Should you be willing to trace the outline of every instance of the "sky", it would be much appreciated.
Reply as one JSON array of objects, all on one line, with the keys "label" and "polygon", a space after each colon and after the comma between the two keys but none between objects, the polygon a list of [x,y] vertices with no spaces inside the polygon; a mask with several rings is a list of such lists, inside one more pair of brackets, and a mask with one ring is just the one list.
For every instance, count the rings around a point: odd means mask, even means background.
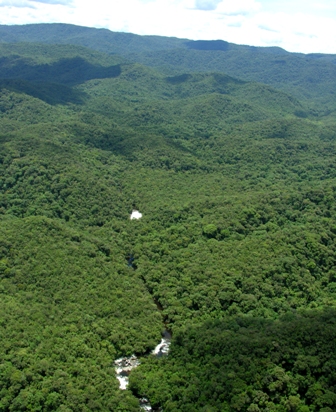
[{"label": "sky", "polygon": [[164,0],[0,0],[0,24],[54,23],[59,22],[91,27],[106,28],[115,31],[129,32],[142,35],[158,35],[201,40],[214,40],[221,39],[232,43],[259,46],[278,46],[292,52],[311,53],[329,53],[336,54],[336,0]]}]

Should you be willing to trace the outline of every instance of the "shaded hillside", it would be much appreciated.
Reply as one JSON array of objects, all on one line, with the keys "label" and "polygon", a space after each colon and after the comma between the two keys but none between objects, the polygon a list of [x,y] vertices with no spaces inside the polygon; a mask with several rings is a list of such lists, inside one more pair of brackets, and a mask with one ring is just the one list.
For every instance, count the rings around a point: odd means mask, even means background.
[{"label": "shaded hillside", "polygon": [[124,60],[121,58],[109,57],[101,53],[95,52],[85,48],[76,48],[72,46],[48,46],[42,45],[20,44],[0,45],[0,79],[18,79],[39,82],[59,83],[73,85],[92,79],[115,77],[119,76],[121,71],[119,63]]},{"label": "shaded hillside", "polygon": [[[165,410],[174,411],[208,411],[294,411],[307,412],[317,410],[328,412],[334,410],[336,401],[335,390],[335,374],[333,370],[336,331],[334,310],[327,310],[323,312],[315,311],[288,315],[276,321],[267,321],[261,318],[236,317],[229,322],[221,321],[208,322],[198,327],[187,328],[175,336],[173,350],[164,364],[165,374],[160,373],[163,365],[153,359],[145,360],[141,370],[134,371],[131,378],[132,388],[139,396],[144,393],[149,394],[154,405],[164,405]],[[294,341],[298,342],[296,346],[292,346]]]}]

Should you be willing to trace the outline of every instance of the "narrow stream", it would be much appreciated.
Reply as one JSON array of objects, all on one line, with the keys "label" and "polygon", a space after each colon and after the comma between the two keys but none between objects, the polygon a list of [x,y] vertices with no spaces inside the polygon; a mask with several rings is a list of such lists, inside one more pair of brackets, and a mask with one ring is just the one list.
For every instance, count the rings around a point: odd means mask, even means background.
[{"label": "narrow stream", "polygon": [[[128,357],[123,357],[118,359],[114,361],[116,376],[119,381],[119,389],[126,390],[129,382],[129,375],[133,369],[137,367],[141,363],[135,355]],[[168,355],[172,337],[171,332],[166,329],[166,324],[164,320],[163,322],[165,329],[162,335],[161,341],[155,348],[151,353],[152,356],[160,357]],[[154,412],[149,400],[144,397],[139,399],[139,405],[142,410],[150,412]],[[133,260],[135,260],[133,255],[129,254],[126,258],[128,266],[136,271],[137,267]],[[137,220],[141,218],[142,214],[137,209],[133,209],[130,219],[132,220],[136,219]],[[154,302],[161,313],[163,310],[161,304],[154,298]],[[155,409],[155,411],[162,411],[161,407],[160,409]],[[143,279],[144,283],[146,281]]]}]

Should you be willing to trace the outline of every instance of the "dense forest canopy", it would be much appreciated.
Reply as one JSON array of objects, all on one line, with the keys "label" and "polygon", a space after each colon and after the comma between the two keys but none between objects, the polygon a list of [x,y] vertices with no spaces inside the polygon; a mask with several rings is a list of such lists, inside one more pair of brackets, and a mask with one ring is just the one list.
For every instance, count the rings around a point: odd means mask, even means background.
[{"label": "dense forest canopy", "polygon": [[[0,27],[0,411],[140,411],[139,398],[148,397],[154,409],[168,411],[329,412],[336,410],[336,245],[336,92],[336,56],[292,54],[277,48],[255,48],[227,43],[143,36],[59,24]],[[138,355],[142,364],[131,373],[129,389],[120,391],[113,364],[119,356]],[[170,355],[157,358],[150,355],[166,327],[173,333]],[[129,219],[133,208],[142,212],[140,220]]]}]

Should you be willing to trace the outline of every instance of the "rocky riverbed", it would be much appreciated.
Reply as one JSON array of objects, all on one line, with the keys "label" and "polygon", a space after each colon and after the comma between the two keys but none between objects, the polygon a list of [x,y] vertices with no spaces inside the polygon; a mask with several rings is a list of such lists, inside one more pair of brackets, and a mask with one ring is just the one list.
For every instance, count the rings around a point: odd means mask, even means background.
[{"label": "rocky riverbed", "polygon": [[[127,388],[129,380],[129,373],[141,363],[136,356],[133,355],[129,357],[125,357],[117,359],[114,363],[115,364],[116,376],[120,384],[119,388],[122,390],[128,389]],[[166,355],[168,355],[171,341],[171,333],[165,330],[162,337],[161,341],[155,348],[152,352],[152,355],[159,357]],[[148,399],[142,397],[139,401],[141,409],[145,411],[151,412],[153,410]]]},{"label": "rocky riverbed", "polygon": [[119,388],[123,390],[127,389],[128,381],[129,381],[128,377],[132,369],[133,369],[139,365],[140,363],[138,359],[135,355],[130,356],[132,357],[125,357],[117,359],[114,363],[115,364],[116,376],[119,381],[120,385]]}]

